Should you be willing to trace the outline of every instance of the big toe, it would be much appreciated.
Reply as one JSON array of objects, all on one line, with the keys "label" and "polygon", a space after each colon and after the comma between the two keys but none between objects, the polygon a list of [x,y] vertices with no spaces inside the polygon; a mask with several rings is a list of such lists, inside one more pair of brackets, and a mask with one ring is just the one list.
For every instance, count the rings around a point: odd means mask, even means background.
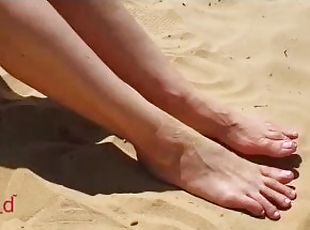
[{"label": "big toe", "polygon": [[262,149],[263,147],[262,154],[271,156],[276,157],[283,157],[288,156],[297,151],[297,144],[295,141],[291,140],[274,140],[267,138],[265,138],[261,143]]},{"label": "big toe", "polygon": [[286,184],[290,182],[294,179],[294,174],[293,172],[289,170],[285,170],[277,168],[266,166],[260,166],[261,171],[262,175],[266,176],[267,177],[272,178],[284,184]]}]

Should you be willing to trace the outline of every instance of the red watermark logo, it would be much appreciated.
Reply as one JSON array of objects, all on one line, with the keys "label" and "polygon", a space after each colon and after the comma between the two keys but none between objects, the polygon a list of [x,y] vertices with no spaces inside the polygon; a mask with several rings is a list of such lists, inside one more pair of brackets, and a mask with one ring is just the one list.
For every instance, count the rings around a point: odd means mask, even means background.
[{"label": "red watermark logo", "polygon": [[15,194],[13,195],[8,199],[3,202],[1,206],[1,201],[0,204],[0,214],[7,213],[14,213],[15,211],[16,203],[16,199],[17,195]]}]

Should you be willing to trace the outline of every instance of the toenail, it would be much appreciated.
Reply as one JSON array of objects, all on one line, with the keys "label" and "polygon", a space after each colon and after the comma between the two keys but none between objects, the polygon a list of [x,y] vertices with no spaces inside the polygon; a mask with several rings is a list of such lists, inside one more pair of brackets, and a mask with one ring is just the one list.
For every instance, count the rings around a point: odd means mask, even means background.
[{"label": "toenail", "polygon": [[291,202],[291,200],[287,198],[285,199],[285,203],[290,204]]},{"label": "toenail", "polygon": [[282,147],[288,149],[293,148],[294,147],[294,143],[291,141],[285,141],[287,142],[283,142]]},{"label": "toenail", "polygon": [[280,215],[279,211],[275,211],[274,213],[274,217],[277,217],[275,218],[280,217]]},{"label": "toenail", "polygon": [[296,196],[296,193],[293,189],[291,192],[292,196]]},{"label": "toenail", "polygon": [[292,175],[292,172],[290,171],[283,171],[282,174],[283,176],[287,176],[288,177]]},{"label": "toenail", "polygon": [[260,215],[263,216],[265,215],[265,211],[263,210],[262,210]]}]

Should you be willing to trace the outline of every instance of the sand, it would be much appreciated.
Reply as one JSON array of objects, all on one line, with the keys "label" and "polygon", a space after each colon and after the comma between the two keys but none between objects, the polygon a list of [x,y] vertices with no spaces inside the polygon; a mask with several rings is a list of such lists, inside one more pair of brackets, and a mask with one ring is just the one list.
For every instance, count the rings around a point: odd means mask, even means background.
[{"label": "sand", "polygon": [[148,1],[126,0],[126,6],[144,27],[157,44],[188,80],[204,93],[214,97],[245,114],[260,116],[284,126],[297,128],[301,134],[299,151],[300,159],[289,159],[281,165],[294,162],[301,176],[293,183],[299,195],[291,210],[282,213],[282,219],[276,222],[254,218],[246,214],[221,208],[158,181],[143,170],[136,161],[134,149],[129,143],[125,143],[74,114],[60,107],[35,91],[19,82],[1,69],[1,74],[12,89],[19,94],[12,93],[3,81],[1,82],[0,105],[0,202],[5,201],[15,194],[15,212],[0,214],[1,229],[6,230],[24,229],[29,230],[107,229],[182,230],[206,229],[235,230],[257,229],[264,230],[310,230],[310,184],[308,176],[310,172],[310,160],[308,154],[310,143],[307,133],[310,129],[310,118],[308,114],[310,107],[310,64],[310,38],[309,23],[310,2],[306,0],[261,0],[257,1],[237,0],[208,1],[200,0],[183,1],[177,0]]}]

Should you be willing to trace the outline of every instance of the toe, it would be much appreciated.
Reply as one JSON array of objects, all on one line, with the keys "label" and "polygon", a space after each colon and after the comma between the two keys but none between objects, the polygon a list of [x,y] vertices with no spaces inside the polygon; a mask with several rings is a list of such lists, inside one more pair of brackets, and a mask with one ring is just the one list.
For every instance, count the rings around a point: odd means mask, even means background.
[{"label": "toe", "polygon": [[268,187],[264,187],[261,191],[261,194],[267,198],[267,199],[273,203],[278,207],[283,209],[287,209],[291,207],[291,201],[289,198],[282,194],[277,192],[274,190]]},{"label": "toe", "polygon": [[289,140],[278,140],[278,141],[265,138],[262,142],[262,146],[264,146],[265,152],[267,155],[275,157],[283,157],[288,156],[295,152],[296,152],[297,147],[297,143],[295,141]]},{"label": "toe", "polygon": [[258,202],[252,198],[247,196],[240,196],[240,200],[239,201],[241,205],[242,208],[248,211],[255,216],[260,217],[264,216],[264,210],[262,205]]},{"label": "toe", "polygon": [[296,151],[297,147],[297,143],[294,141],[290,140],[286,140],[281,142],[280,141],[281,145],[280,147],[282,151],[287,151],[292,153]]},{"label": "toe", "polygon": [[255,194],[250,194],[249,196],[256,200],[264,209],[265,213],[267,217],[273,220],[277,220],[280,219],[280,213],[276,206],[272,204],[269,200],[265,198],[262,194],[258,193],[253,193]]},{"label": "toe", "polygon": [[282,184],[279,182],[273,179],[268,177],[264,177],[264,179],[263,179],[266,186],[284,195],[290,199],[292,200],[296,198],[296,193],[293,189],[286,185]]},{"label": "toe", "polygon": [[271,131],[272,135],[279,140],[279,138],[284,139],[288,138],[293,139],[297,139],[298,137],[298,132],[296,130],[292,129],[282,128],[278,126],[268,122],[266,124],[268,128],[269,131]]},{"label": "toe", "polygon": [[261,166],[261,172],[264,176],[272,178],[284,184],[291,182],[294,178],[294,174],[292,171],[288,170],[284,170],[272,167],[265,166]]},{"label": "toe", "polygon": [[286,136],[291,139],[297,139],[298,137],[298,132],[294,130],[290,129],[286,129],[288,130],[283,130],[282,133]]},{"label": "toe", "polygon": [[281,132],[280,131],[272,130],[269,129],[266,134],[266,137],[272,140],[285,140],[289,139],[288,137]]},{"label": "toe", "polygon": [[249,211],[249,212],[255,216],[259,217],[264,216],[264,209],[262,205],[259,202],[252,198],[248,196],[242,194],[232,193],[228,195],[226,192],[225,196],[221,197],[223,199],[218,203],[228,208],[237,209],[241,209]]}]

